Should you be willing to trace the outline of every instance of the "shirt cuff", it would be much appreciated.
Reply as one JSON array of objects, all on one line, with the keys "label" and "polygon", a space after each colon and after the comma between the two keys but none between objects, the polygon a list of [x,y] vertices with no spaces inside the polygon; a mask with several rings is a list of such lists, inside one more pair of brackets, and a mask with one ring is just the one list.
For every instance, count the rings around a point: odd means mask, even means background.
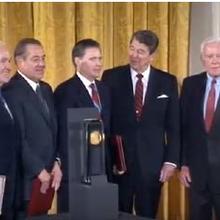
[{"label": "shirt cuff", "polygon": [[174,163],[170,162],[164,162],[164,164],[170,165],[176,168],[178,166]]},{"label": "shirt cuff", "polygon": [[55,160],[58,164],[61,168],[61,159],[58,157],[56,157]]}]

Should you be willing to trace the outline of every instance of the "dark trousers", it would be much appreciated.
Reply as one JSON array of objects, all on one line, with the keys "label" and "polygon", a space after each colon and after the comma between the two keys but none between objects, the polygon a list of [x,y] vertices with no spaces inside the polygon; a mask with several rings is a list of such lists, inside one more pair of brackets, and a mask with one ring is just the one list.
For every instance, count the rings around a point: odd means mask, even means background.
[{"label": "dark trousers", "polygon": [[27,218],[27,213],[29,201],[25,201],[27,200],[23,201],[20,203],[20,205],[16,211],[16,220],[26,220]]},{"label": "dark trousers", "polygon": [[62,180],[61,186],[60,187],[58,191],[57,198],[57,205],[58,213],[67,212],[69,211],[69,182],[66,180]]},{"label": "dark trousers", "polygon": [[8,210],[0,216],[0,220],[16,220],[15,216],[14,213],[15,215],[14,211],[15,210]]},{"label": "dark trousers", "polygon": [[124,175],[126,176],[123,176],[119,177],[119,210],[123,212],[133,213],[133,209],[137,215],[150,218],[156,218],[159,203],[161,188],[161,184],[159,183],[155,185],[149,185],[149,184],[142,181],[138,181],[138,177],[137,176],[135,180],[130,176]]},{"label": "dark trousers", "polygon": [[213,209],[217,220],[220,220],[220,193],[214,193],[207,187],[206,189],[202,191],[198,191],[193,189],[190,189],[190,220],[212,220],[212,219]]}]

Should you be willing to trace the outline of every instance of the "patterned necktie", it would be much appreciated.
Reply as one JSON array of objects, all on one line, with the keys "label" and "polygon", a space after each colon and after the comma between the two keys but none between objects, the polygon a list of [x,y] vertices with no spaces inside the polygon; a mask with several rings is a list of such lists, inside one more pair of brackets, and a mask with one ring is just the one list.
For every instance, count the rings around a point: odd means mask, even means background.
[{"label": "patterned necktie", "polygon": [[216,96],[215,87],[216,81],[214,78],[211,83],[211,87],[209,91],[206,105],[205,119],[205,123],[206,131],[209,132],[211,127],[214,115],[215,109],[215,94]]},{"label": "patterned necktie", "polygon": [[92,91],[92,96],[91,97],[95,107],[97,108],[100,113],[101,111],[101,105],[99,96],[98,92],[94,83],[92,83],[91,82],[90,87]]},{"label": "patterned necktie", "polygon": [[142,80],[143,76],[142,74],[137,74],[136,76],[138,79],[136,83],[135,94],[135,107],[136,117],[139,122],[142,113],[143,101],[143,84]]},{"label": "patterned necktie", "polygon": [[49,109],[45,99],[43,97],[39,83],[36,88],[36,93],[43,107],[43,108],[48,116],[49,116]]}]

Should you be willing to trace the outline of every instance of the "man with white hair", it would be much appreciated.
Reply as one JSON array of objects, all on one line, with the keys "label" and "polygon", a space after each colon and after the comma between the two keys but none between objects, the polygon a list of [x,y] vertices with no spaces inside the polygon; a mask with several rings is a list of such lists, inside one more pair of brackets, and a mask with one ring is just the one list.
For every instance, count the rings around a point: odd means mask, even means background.
[{"label": "man with white hair", "polygon": [[220,166],[220,103],[219,99],[220,85],[220,38],[208,38],[201,43],[201,59],[204,68],[204,72],[193,76],[188,77],[184,80],[182,89],[181,98],[182,120],[182,165],[180,175],[180,180],[184,186],[189,187],[190,197],[190,220],[212,220],[212,213],[213,209],[218,220],[220,217],[220,178],[219,174]]},{"label": "man with white hair", "polygon": [[[5,84],[10,80],[11,76],[10,71],[11,73],[10,55],[5,43],[0,41],[0,174],[6,177],[6,183],[3,198],[3,204],[2,204],[0,220],[12,220],[14,216],[15,197],[16,171],[17,158],[18,140],[18,133],[14,121],[14,117],[8,102],[2,90]],[[0,179],[1,181],[3,178],[1,175]]]}]

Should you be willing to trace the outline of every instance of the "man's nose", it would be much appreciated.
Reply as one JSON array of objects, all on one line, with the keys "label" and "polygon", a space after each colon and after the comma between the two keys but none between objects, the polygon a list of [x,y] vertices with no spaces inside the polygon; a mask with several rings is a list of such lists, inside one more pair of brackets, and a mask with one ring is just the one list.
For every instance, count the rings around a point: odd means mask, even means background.
[{"label": "man's nose", "polygon": [[40,66],[45,67],[45,61],[44,60],[40,60],[39,63]]}]

